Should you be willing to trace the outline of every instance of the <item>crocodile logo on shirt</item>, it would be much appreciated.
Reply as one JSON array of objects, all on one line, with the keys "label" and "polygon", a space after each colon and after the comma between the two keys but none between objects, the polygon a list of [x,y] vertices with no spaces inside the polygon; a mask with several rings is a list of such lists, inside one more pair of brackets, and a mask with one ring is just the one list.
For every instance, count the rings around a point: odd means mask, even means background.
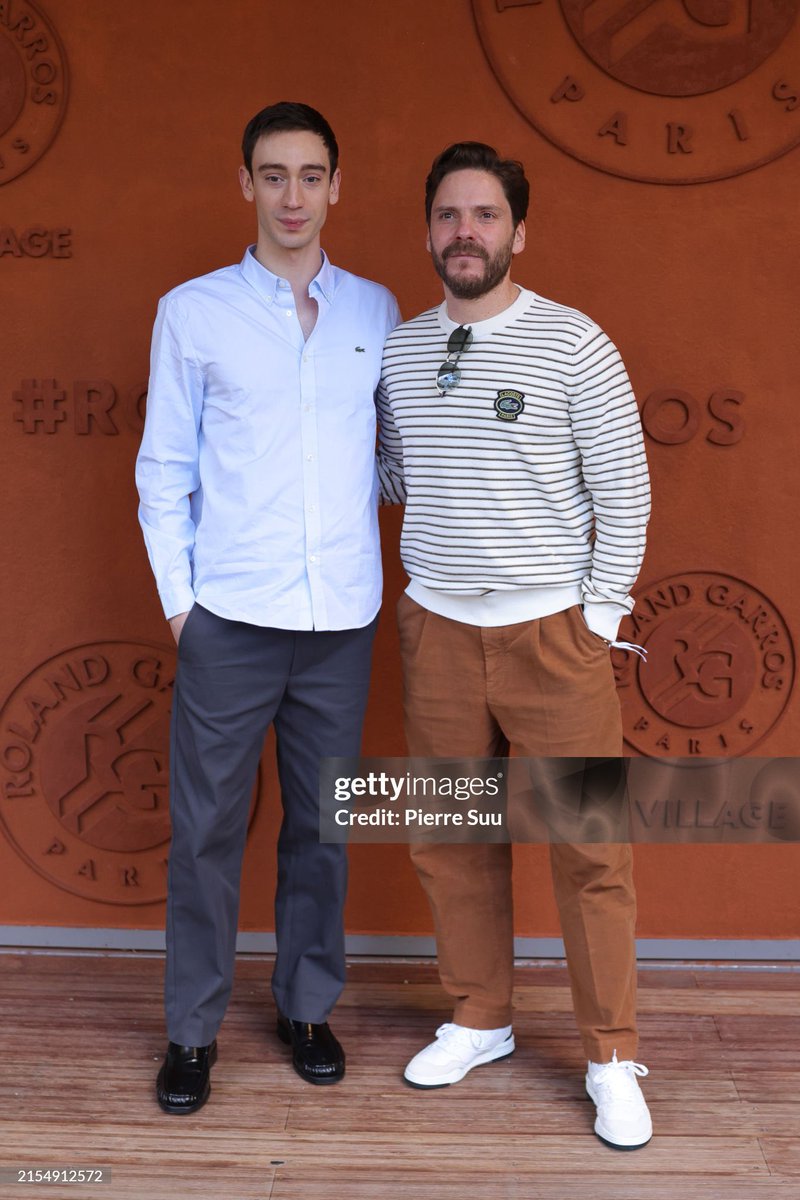
[{"label": "crocodile logo on shirt", "polygon": [[516,421],[520,413],[524,411],[524,394],[516,390],[510,389],[503,389],[498,391],[494,406],[497,418],[506,421]]}]

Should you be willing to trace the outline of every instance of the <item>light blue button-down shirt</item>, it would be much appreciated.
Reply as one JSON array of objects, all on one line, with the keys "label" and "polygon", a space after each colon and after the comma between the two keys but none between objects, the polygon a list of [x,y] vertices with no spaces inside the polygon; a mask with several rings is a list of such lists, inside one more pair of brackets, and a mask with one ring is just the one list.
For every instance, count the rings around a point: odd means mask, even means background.
[{"label": "light blue button-down shirt", "polygon": [[329,630],[364,627],[374,616],[381,601],[381,575],[375,463],[375,390],[379,381],[383,340],[400,320],[396,300],[385,288],[332,266],[325,256],[308,292],[318,305],[317,323],[305,341],[289,284],[260,265],[250,247],[241,263],[185,283],[161,299],[154,331],[145,430],[136,470],[142,530],[166,616],[187,611],[195,601],[222,617],[275,628]]}]

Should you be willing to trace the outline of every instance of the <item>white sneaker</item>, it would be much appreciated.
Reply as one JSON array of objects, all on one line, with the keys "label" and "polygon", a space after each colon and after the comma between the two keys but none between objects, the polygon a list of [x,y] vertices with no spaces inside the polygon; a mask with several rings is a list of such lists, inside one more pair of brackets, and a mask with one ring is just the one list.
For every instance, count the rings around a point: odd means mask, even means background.
[{"label": "white sneaker", "polygon": [[413,1086],[420,1088],[443,1087],[460,1081],[473,1067],[489,1063],[508,1056],[515,1050],[515,1044],[511,1026],[488,1030],[479,1030],[452,1023],[445,1023],[436,1030],[436,1040],[419,1052],[408,1064],[404,1073],[404,1079]]},{"label": "white sneaker", "polygon": [[618,1061],[615,1051],[611,1063],[602,1064],[589,1061],[586,1079],[586,1091],[597,1107],[597,1116],[593,1130],[601,1140],[613,1147],[623,1149],[634,1149],[645,1145],[652,1136],[652,1124],[650,1114],[636,1077],[648,1075],[648,1068],[631,1060]]}]

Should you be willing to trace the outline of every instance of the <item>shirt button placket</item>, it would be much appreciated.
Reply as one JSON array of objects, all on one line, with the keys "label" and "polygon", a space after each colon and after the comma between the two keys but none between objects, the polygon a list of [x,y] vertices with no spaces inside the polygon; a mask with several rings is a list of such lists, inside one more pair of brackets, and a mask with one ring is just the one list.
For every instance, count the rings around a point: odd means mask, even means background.
[{"label": "shirt button placket", "polygon": [[324,628],[327,623],[327,610],[322,579],[321,560],[321,525],[319,515],[319,484],[318,437],[316,413],[316,385],[313,355],[306,350],[301,354],[300,369],[300,420],[303,455],[303,487],[306,541],[307,572],[311,597],[314,626]]}]

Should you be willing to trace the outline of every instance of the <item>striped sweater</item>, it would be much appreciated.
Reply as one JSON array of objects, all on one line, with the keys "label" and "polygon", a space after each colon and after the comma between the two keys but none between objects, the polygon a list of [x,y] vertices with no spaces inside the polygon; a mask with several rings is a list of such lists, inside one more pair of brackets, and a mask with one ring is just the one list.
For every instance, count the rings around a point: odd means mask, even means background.
[{"label": "striped sweater", "polygon": [[446,342],[455,325],[443,304],[397,327],[386,342],[378,400],[380,431],[379,472],[383,502],[406,502],[400,554],[412,580],[443,594],[472,595],[509,589],[561,589],[572,584],[586,605],[608,607],[607,634],[634,605],[629,593],[641,567],[649,508],[648,474],[638,411],[620,355],[602,330],[585,315],[522,289],[516,301],[498,316],[473,324],[473,343],[460,357],[461,382],[441,397],[435,383],[439,366],[447,357]]}]

